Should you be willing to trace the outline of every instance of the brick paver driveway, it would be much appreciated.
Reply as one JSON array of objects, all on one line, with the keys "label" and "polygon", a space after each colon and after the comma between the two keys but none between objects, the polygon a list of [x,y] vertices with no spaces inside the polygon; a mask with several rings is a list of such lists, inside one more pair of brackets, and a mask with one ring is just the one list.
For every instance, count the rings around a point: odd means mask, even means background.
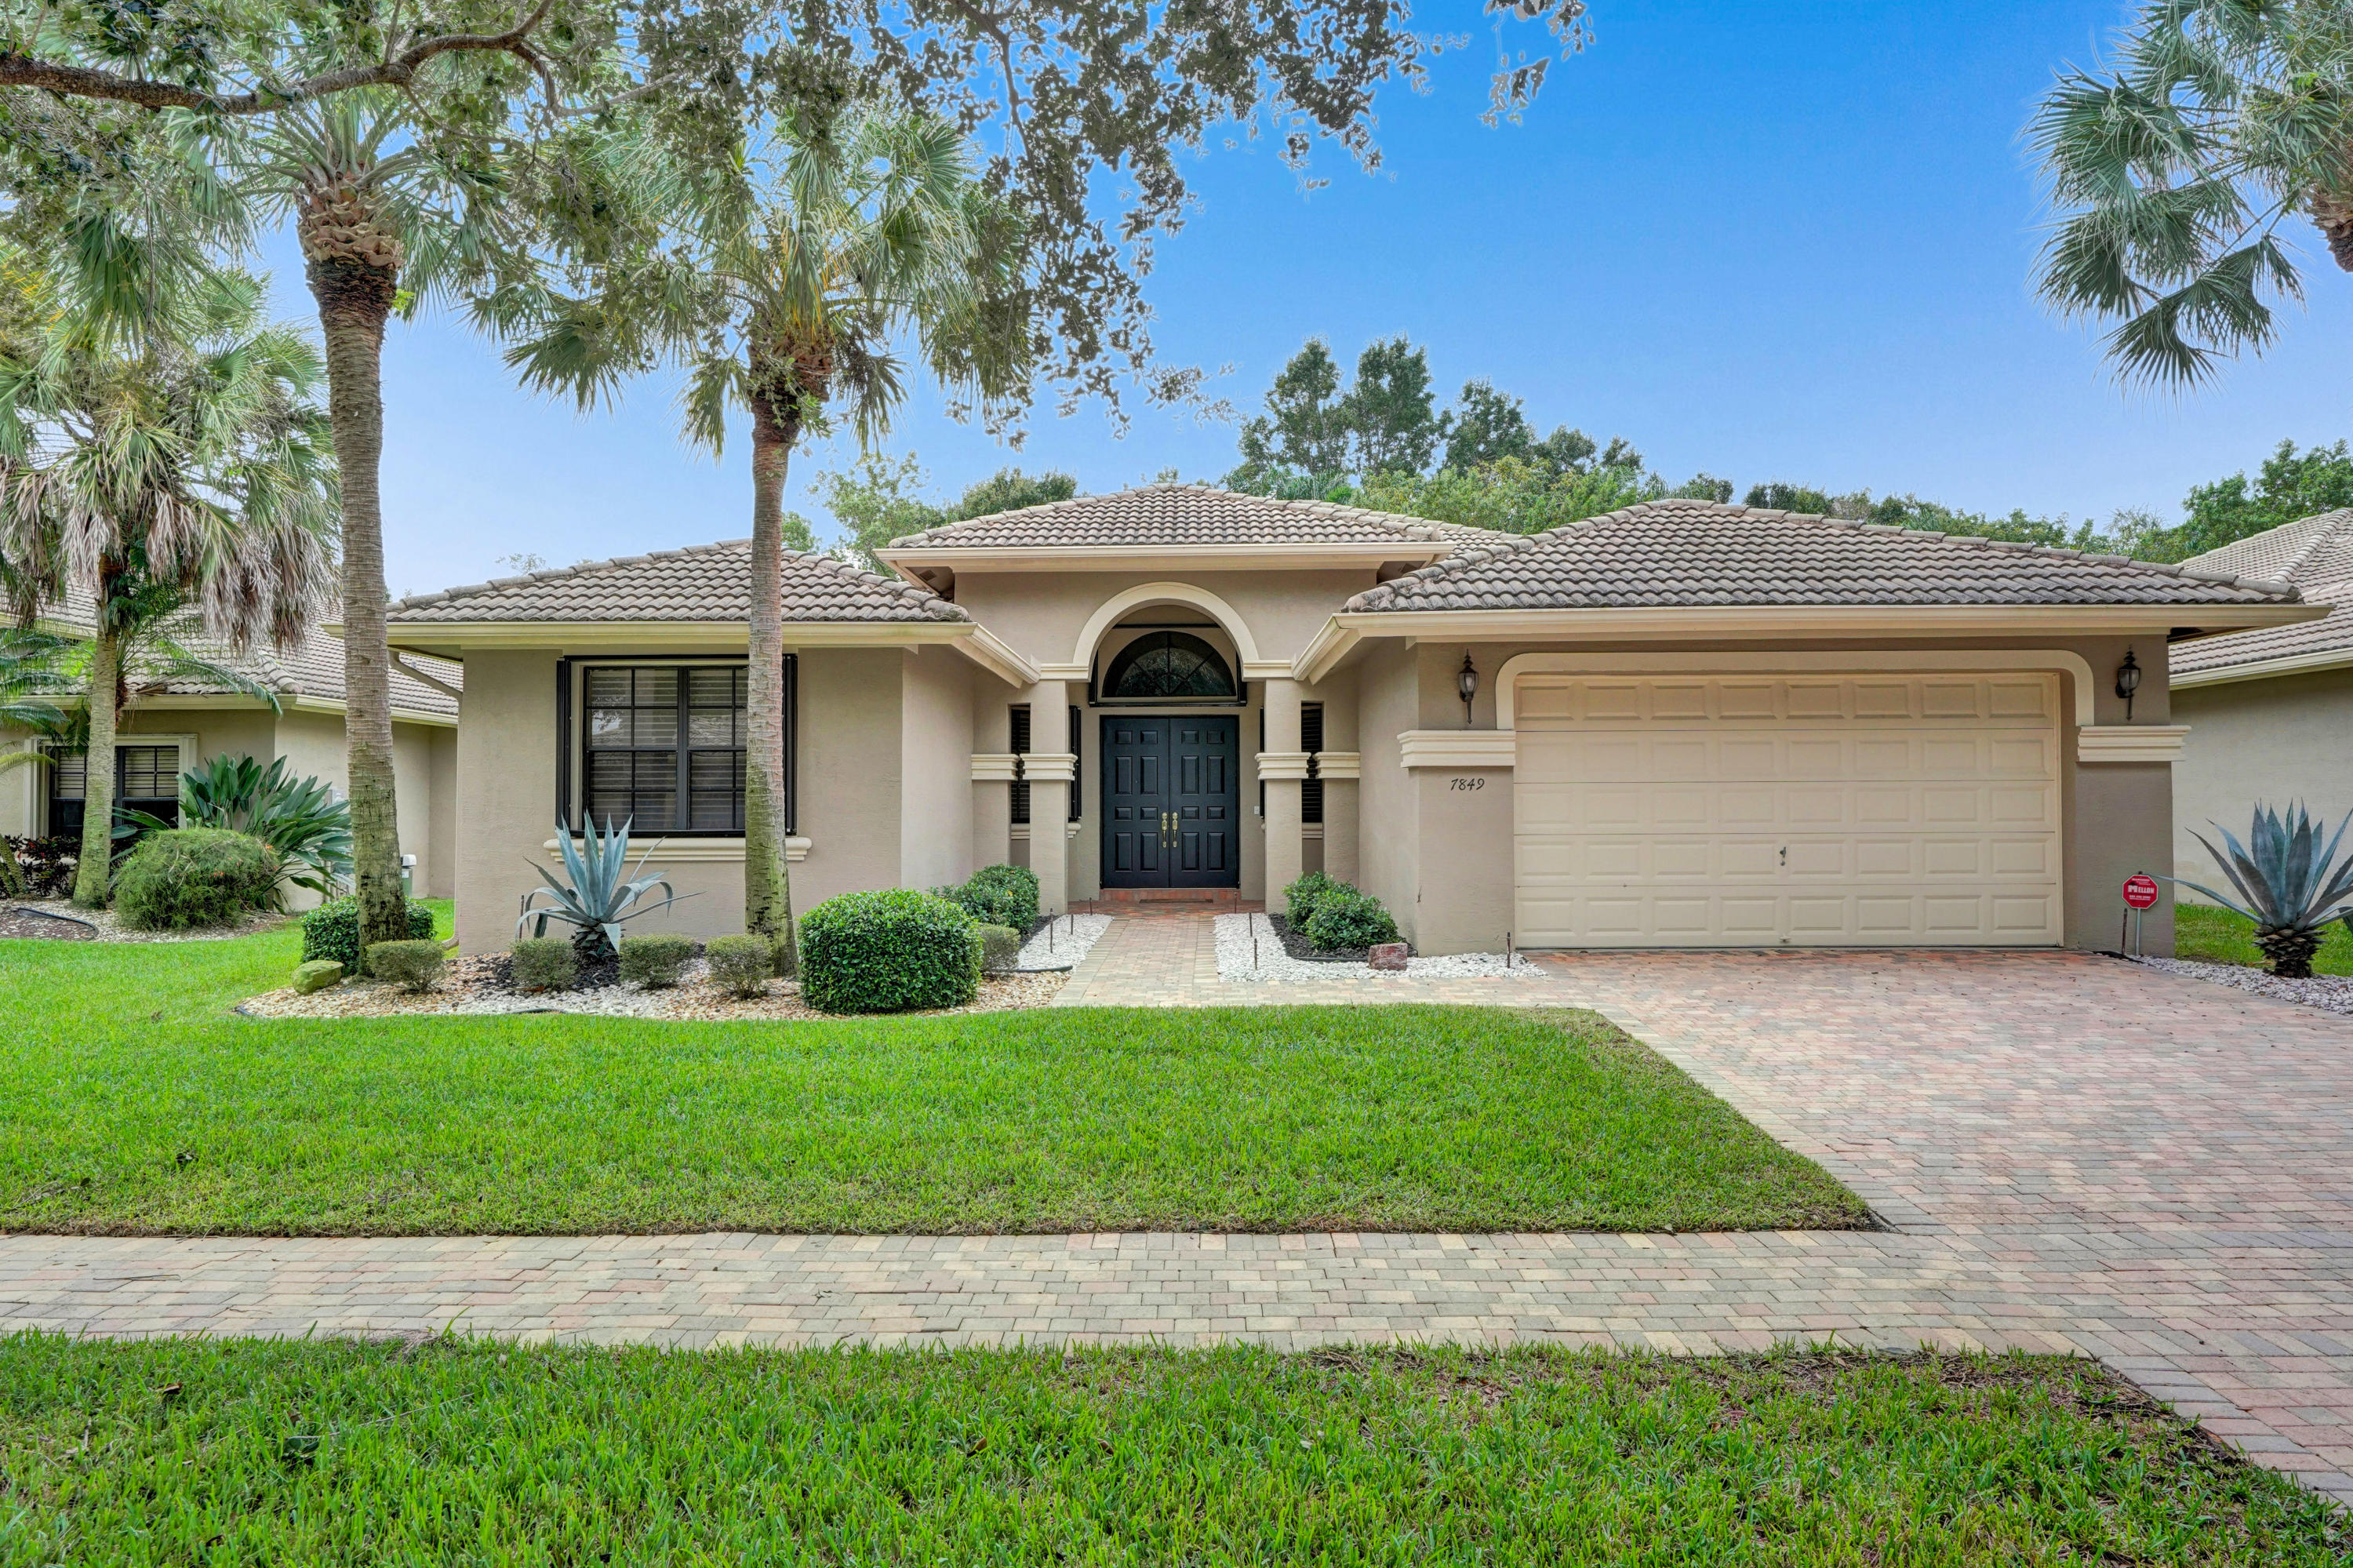
[{"label": "brick paver driveway", "polygon": [[[1909,1348],[1923,1342],[2093,1352],[2272,1465],[2353,1500],[2353,1021],[2110,960],[2061,955],[1716,954],[1556,958],[1543,982],[1486,982],[1460,999],[1598,1006],[1862,1192],[1894,1230],[1702,1236],[1206,1236],[403,1238],[357,1240],[0,1237],[0,1323],[111,1334],[425,1330],[453,1323],[491,1332],[680,1342],[981,1342],[1064,1338],[1251,1339],[1289,1346],[1359,1337],[1537,1339],[1702,1351],[1803,1338]],[[1186,965],[1165,987],[1186,1001],[1339,1000],[1288,988],[1221,986],[1181,931],[1145,932]],[[1418,985],[1347,996],[1453,1001]]]},{"label": "brick paver driveway", "polygon": [[2102,959],[2061,955],[1807,954],[1555,958],[1557,979],[1710,1085],[1786,1143],[1823,1161],[1906,1234],[1942,1239],[1957,1257],[1980,1259],[2010,1278],[2020,1320],[2064,1318],[2064,1334],[2274,1465],[2300,1470],[2339,1496],[2353,1489],[2353,1020]]}]

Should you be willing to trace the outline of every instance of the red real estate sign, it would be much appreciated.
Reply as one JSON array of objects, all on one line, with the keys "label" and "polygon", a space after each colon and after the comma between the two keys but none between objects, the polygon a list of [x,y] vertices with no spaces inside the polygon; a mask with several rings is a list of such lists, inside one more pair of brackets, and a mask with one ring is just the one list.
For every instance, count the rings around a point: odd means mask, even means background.
[{"label": "red real estate sign", "polygon": [[2145,874],[2130,876],[2123,885],[2123,897],[2128,906],[2137,910],[2144,910],[2154,906],[2158,900],[2159,887],[2156,879]]}]

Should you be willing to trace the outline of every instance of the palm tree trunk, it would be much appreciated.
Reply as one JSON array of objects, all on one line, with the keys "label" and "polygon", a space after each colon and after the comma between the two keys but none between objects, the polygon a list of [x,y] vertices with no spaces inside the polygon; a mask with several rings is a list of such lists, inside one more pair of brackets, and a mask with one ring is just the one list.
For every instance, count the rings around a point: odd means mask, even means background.
[{"label": "palm tree trunk", "polygon": [[2353,271],[2353,199],[2339,196],[2325,188],[2315,187],[2307,202],[2308,210],[2323,234],[2333,258],[2342,270]]},{"label": "palm tree trunk", "polygon": [[785,703],[781,599],[782,503],[793,436],[762,397],[754,397],[753,442],[754,504],[748,650],[744,888],[746,932],[770,937],[776,947],[777,973],[789,977],[798,970],[786,842]]},{"label": "palm tree trunk", "polygon": [[319,308],[326,351],[331,422],[342,492],[342,614],[344,652],[347,776],[364,967],[366,946],[409,937],[400,872],[391,724],[379,472],[382,446],[381,358],[385,324],[395,299],[396,271],[344,257],[311,258],[305,270]]},{"label": "palm tree trunk", "polygon": [[84,817],[72,900],[77,906],[97,910],[108,903],[112,835],[116,755],[122,650],[118,635],[105,629],[102,623],[94,634],[88,676],[89,739],[85,758]]}]

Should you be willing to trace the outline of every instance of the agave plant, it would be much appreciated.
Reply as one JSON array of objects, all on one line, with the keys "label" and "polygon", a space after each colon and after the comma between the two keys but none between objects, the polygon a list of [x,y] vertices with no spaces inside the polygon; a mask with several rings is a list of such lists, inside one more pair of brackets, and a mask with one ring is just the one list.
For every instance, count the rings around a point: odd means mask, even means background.
[{"label": "agave plant", "polygon": [[[601,835],[592,819],[579,843],[559,821],[555,835],[570,885],[557,882],[543,866],[533,865],[547,885],[525,894],[515,930],[519,938],[529,925],[533,938],[544,937],[550,919],[575,926],[574,945],[584,961],[594,962],[616,956],[623,922],[669,907],[679,898],[665,878],[628,874],[627,859],[631,819],[615,828],[608,821]],[[635,871],[641,874],[659,842],[639,859]],[[663,895],[658,903],[647,901],[656,888]],[[550,898],[546,906],[534,906],[535,899]]]},{"label": "agave plant", "polygon": [[[250,834],[276,850],[287,866],[286,881],[330,898],[343,891],[352,870],[352,834],[348,804],[335,800],[332,787],[314,777],[293,778],[283,757],[273,760],[266,769],[251,756],[221,756],[180,778],[180,825],[221,828]],[[125,809],[115,832],[167,828],[174,825],[141,810]]]},{"label": "agave plant", "polygon": [[2285,815],[2257,803],[2246,846],[2217,822],[2228,853],[2193,832],[2238,890],[2239,900],[2187,879],[2165,878],[2200,893],[2254,922],[2256,943],[2271,961],[2273,973],[2284,978],[2310,978],[2311,961],[2329,924],[2353,911],[2353,856],[2340,863],[2337,853],[2353,812],[2322,842],[2322,825],[2312,821],[2302,803],[2292,802]]}]

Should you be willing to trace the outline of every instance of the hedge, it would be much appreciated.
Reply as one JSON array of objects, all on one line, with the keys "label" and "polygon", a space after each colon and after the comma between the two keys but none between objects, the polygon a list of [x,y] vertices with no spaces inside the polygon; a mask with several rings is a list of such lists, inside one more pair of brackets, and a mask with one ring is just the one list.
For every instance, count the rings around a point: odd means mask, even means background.
[{"label": "hedge", "polygon": [[160,831],[147,834],[125,860],[115,879],[114,906],[126,925],[143,929],[180,929],[222,925],[247,912],[274,906],[281,865],[278,853],[256,837],[227,830],[195,828]]},{"label": "hedge", "polygon": [[971,917],[956,903],[909,889],[844,894],[817,906],[800,923],[802,997],[820,1011],[840,1013],[889,1012],[959,1006],[976,995],[984,947]]},{"label": "hedge", "polygon": [[[360,974],[360,927],[357,900],[347,897],[325,903],[301,918],[303,962],[324,959],[342,963],[347,974]],[[423,903],[412,901],[408,906],[409,938],[421,940],[434,937],[434,912]]]}]

